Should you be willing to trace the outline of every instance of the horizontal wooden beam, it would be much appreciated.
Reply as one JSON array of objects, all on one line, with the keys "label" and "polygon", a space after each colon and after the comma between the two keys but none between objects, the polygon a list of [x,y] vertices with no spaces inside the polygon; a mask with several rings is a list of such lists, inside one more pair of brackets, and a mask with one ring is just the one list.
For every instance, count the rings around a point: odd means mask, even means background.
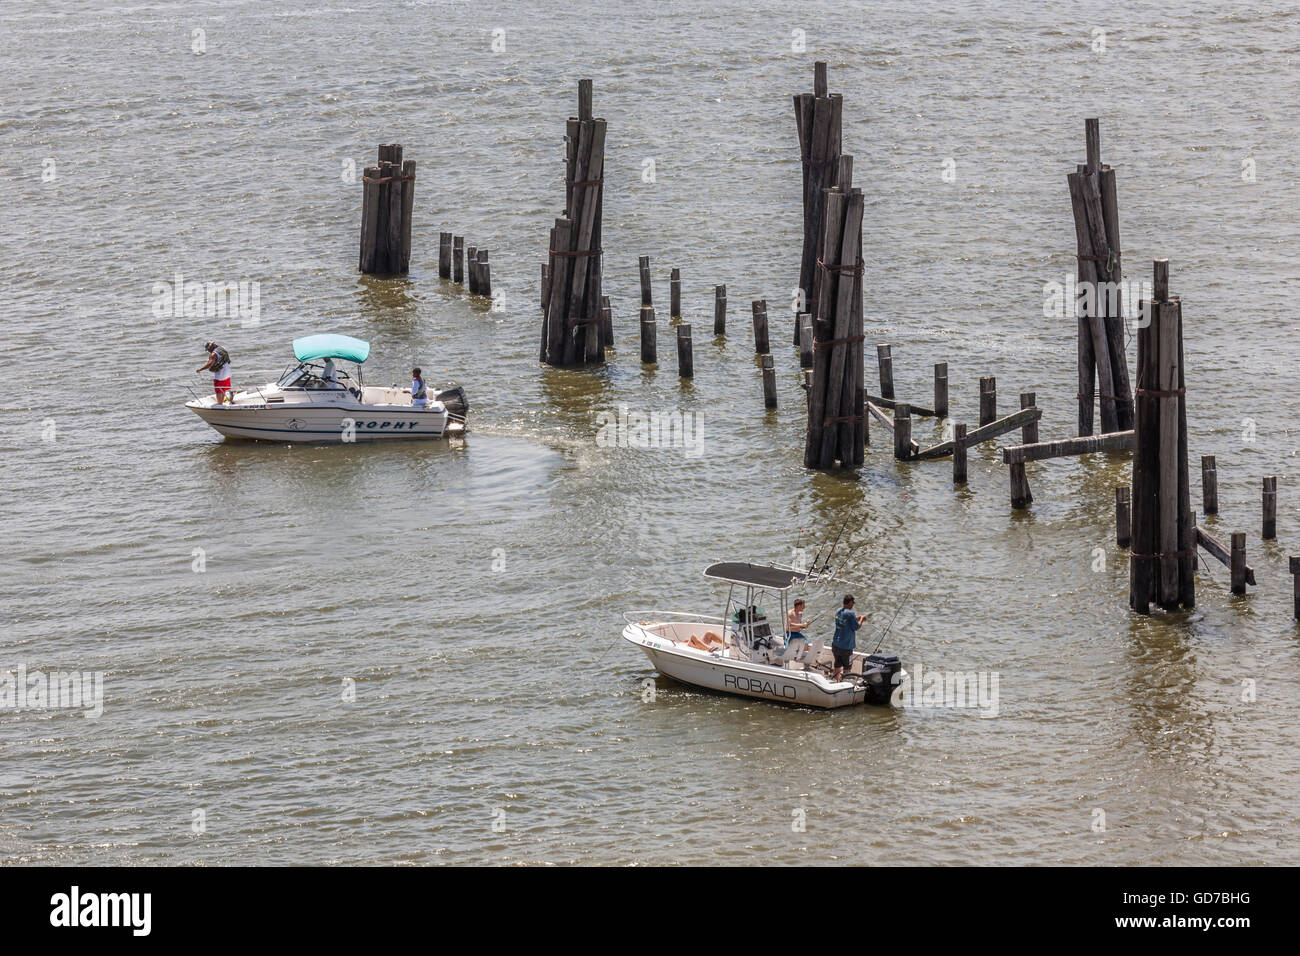
[{"label": "horizontal wooden beam", "polygon": [[[967,432],[963,446],[968,448],[1040,419],[1043,411],[1036,407],[1031,407]],[[954,442],[950,440],[916,453],[919,459],[930,459],[946,457],[954,452]]]},{"label": "horizontal wooden beam", "polygon": [[872,395],[867,395],[866,400],[874,404],[880,408],[888,408],[893,409],[899,404],[908,404],[913,416],[920,417],[939,417],[934,410],[913,404],[909,402],[904,402]]},{"label": "horizontal wooden beam", "polygon": [[[1198,545],[1218,560],[1226,567],[1231,567],[1230,550],[1217,539],[1202,527],[1198,525],[1196,529],[1196,541]],[[1256,586],[1255,575],[1252,566],[1246,565],[1246,580],[1249,585]]]},{"label": "horizontal wooden beam", "polygon": [[1128,450],[1133,448],[1134,434],[1132,430],[1059,440],[1002,447],[1004,465],[1100,452]]}]

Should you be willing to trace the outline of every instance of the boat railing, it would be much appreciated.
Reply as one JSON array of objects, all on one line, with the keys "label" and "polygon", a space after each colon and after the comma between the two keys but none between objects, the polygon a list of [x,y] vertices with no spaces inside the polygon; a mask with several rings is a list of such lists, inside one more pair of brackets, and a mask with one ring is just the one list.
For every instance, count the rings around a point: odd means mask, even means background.
[{"label": "boat railing", "polygon": [[672,623],[670,619],[713,624],[726,625],[726,619],[718,616],[697,614],[693,612],[683,612],[651,610],[623,612],[623,617],[627,624],[638,629],[647,634],[654,634],[654,627]]}]

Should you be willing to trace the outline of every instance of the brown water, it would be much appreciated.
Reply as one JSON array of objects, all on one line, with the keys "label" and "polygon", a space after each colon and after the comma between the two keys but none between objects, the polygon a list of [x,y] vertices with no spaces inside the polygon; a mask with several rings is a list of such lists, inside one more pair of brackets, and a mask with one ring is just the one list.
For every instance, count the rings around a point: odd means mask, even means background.
[{"label": "brown water", "polygon": [[[1300,545],[1293,296],[1298,277],[1295,68],[1300,18],[1281,4],[1232,14],[1181,5],[860,5],[372,3],[303,6],[216,1],[188,6],[9,2],[0,10],[4,335],[1,669],[106,671],[102,718],[65,710],[0,710],[0,861],[62,863],[586,862],[1297,863],[1299,663],[1286,557]],[[867,196],[867,343],[892,342],[900,394],[926,402],[933,362],[949,362],[955,421],[976,418],[978,376],[997,375],[1005,409],[1021,389],[1037,391],[1044,439],[1071,434],[1075,386],[1073,325],[1043,317],[1044,287],[1074,267],[1066,175],[1083,157],[1083,117],[1101,116],[1104,159],[1117,169],[1126,263],[1135,277],[1164,255],[1185,308],[1192,455],[1219,456],[1221,533],[1244,529],[1260,586],[1244,599],[1228,595],[1225,569],[1202,562],[1195,612],[1141,619],[1127,611],[1126,556],[1113,545],[1112,487],[1128,480],[1123,455],[1031,464],[1034,506],[1013,516],[996,443],[972,451],[970,487],[953,491],[948,462],[896,465],[878,427],[860,475],[814,475],[801,468],[802,402],[785,304],[797,276],[801,196],[790,94],[810,89],[813,59],[825,59],[845,105],[845,143]],[[843,528],[842,569],[878,629],[903,605],[886,645],[913,668],[998,674],[999,716],[943,706],[815,712],[700,693],[660,678],[618,637],[625,609],[717,610],[722,594],[699,577],[712,559],[792,560],[796,544],[824,544]],[[223,442],[182,407],[204,339],[218,337],[234,354],[237,383],[266,382],[289,360],[292,337],[332,329],[371,341],[370,382],[400,381],[413,362],[470,392],[473,434],[449,445],[278,447]],[[579,76],[591,76],[609,132],[604,250],[619,349],[598,372],[538,368],[537,277],[549,222],[562,208],[562,135]],[[390,140],[419,162],[412,276],[403,282],[355,274],[360,192],[343,174]],[[694,382],[640,366],[635,349],[636,257],[651,255],[660,302],[676,265],[696,334]],[[703,454],[599,447],[595,416],[619,407],[699,413]],[[153,315],[154,285],[185,278],[260,283],[259,323]],[[491,249],[497,310],[436,277],[437,233],[445,228]],[[748,301],[770,300],[782,407],[765,415],[749,329]],[[1279,540],[1259,542],[1259,480],[1280,476]],[[731,335],[711,341],[712,285],[729,285]],[[838,598],[826,589],[809,596],[817,614]]]}]

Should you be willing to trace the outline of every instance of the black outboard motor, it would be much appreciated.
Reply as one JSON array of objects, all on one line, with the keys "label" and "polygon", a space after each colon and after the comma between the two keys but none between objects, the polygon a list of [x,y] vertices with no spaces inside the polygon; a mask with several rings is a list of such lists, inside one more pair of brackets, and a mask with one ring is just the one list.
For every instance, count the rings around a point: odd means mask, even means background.
[{"label": "black outboard motor", "polygon": [[451,417],[457,420],[464,421],[467,415],[469,406],[464,388],[460,386],[454,386],[437,392],[434,396],[435,400],[443,404]]},{"label": "black outboard motor", "polygon": [[901,678],[897,676],[902,670],[901,660],[897,655],[871,654],[865,660],[863,666],[863,677],[866,683],[866,702],[878,705],[889,705],[894,689]]}]

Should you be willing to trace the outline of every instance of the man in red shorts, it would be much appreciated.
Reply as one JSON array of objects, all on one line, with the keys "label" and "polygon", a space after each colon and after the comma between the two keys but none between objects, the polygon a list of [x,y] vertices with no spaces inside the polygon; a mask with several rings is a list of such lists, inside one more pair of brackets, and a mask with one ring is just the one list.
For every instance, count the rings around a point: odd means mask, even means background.
[{"label": "man in red shorts", "polygon": [[204,347],[208,354],[208,359],[206,363],[198,368],[195,372],[212,371],[214,390],[219,404],[227,402],[231,396],[231,374],[229,352],[215,342],[207,342]]}]

